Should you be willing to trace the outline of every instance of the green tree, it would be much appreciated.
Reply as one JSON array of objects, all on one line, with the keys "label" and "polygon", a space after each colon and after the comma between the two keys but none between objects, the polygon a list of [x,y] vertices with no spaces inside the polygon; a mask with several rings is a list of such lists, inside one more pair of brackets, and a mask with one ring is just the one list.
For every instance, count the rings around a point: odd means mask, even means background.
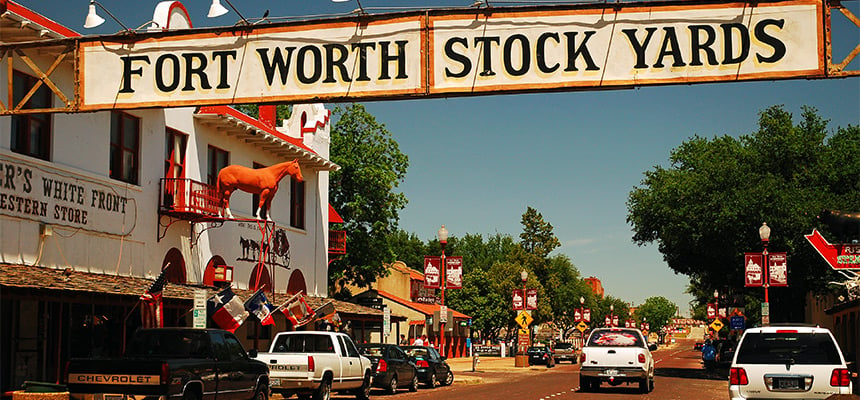
[{"label": "green tree", "polygon": [[431,255],[428,249],[428,245],[420,240],[416,234],[412,233],[408,233],[399,229],[387,236],[389,246],[391,247],[395,260],[403,261],[407,266],[423,273],[423,260],[425,255]]},{"label": "green tree", "polygon": [[560,246],[560,242],[554,234],[552,225],[544,220],[542,214],[533,208],[529,206],[526,211],[522,216],[521,223],[523,226],[523,231],[520,235],[520,244],[526,252],[544,259],[548,257],[551,252]]},{"label": "green tree", "polygon": [[639,323],[646,322],[648,323],[652,332],[659,332],[661,328],[670,325],[671,320],[677,311],[677,305],[662,296],[648,297],[643,304],[639,306],[635,314]]},{"label": "green tree", "polygon": [[568,256],[561,254],[549,258],[550,269],[545,287],[551,311],[551,319],[562,332],[566,333],[574,328],[578,322],[575,320],[574,309],[583,307],[579,299],[592,303],[593,294],[590,288],[581,277],[579,271],[573,264]]},{"label": "green tree", "polygon": [[761,298],[763,290],[744,291],[743,252],[762,251],[757,229],[765,221],[772,229],[769,251],[789,253],[789,287],[770,289],[772,322],[803,320],[803,298],[808,291],[822,289],[828,280],[838,279],[802,236],[818,224],[814,217],[822,208],[840,208],[846,210],[860,210],[860,141],[860,129],[856,126],[841,128],[829,134],[826,123],[813,108],[804,107],[799,124],[794,124],[792,115],[778,105],[760,113],[758,131],[737,138],[722,136],[709,139],[693,136],[670,153],[671,167],[658,166],[646,173],[641,185],[633,190],[628,197],[628,222],[632,224],[634,232],[633,240],[640,245],[655,242],[669,267],[677,273],[687,275],[698,289],[705,294],[717,289],[732,299],[744,298],[739,293]]},{"label": "green tree", "polygon": [[399,218],[399,211],[405,207],[407,200],[404,194],[394,191],[404,179],[408,165],[408,157],[401,152],[397,143],[387,129],[365,110],[363,105],[354,103],[344,107],[336,107],[333,112],[331,159],[342,168],[331,173],[330,202],[344,218],[344,228],[347,233],[347,254],[342,258],[331,263],[329,270],[330,288],[342,287],[342,283],[353,283],[361,287],[366,286],[385,272],[383,264],[394,261],[394,254],[389,235],[396,231]]}]

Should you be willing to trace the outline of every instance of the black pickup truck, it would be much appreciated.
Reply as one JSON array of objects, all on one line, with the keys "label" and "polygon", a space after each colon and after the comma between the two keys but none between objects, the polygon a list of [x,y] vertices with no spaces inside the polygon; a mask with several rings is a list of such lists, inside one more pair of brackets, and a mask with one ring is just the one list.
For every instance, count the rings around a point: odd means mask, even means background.
[{"label": "black pickup truck", "polygon": [[211,329],[173,328],[141,329],[135,333],[123,357],[116,359],[71,359],[67,366],[67,383],[71,398],[77,400],[202,400],[206,399],[267,400],[269,393],[268,367],[265,363],[252,359],[257,351],[251,350],[250,356],[235,336],[227,331]]}]

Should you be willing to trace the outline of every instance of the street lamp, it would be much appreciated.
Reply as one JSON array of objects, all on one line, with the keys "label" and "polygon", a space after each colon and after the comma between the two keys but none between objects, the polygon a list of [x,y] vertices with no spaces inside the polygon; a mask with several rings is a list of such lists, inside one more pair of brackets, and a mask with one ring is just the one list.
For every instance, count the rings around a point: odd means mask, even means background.
[{"label": "street lamp", "polygon": [[[763,283],[765,296],[764,299],[764,305],[763,309],[767,309],[767,324],[769,324],[769,298],[768,294],[769,282],[769,264],[768,247],[771,230],[764,221],[762,225],[759,229],[759,234],[763,247]],[[765,325],[765,316],[763,311],[762,320],[762,324]]]},{"label": "street lamp", "polygon": [[[438,238],[442,249],[441,253],[440,272],[441,280],[440,284],[441,292],[440,321],[440,353],[442,356],[446,356],[445,345],[445,322],[447,319],[447,310],[445,306],[445,289],[447,285],[446,275],[446,267],[447,267],[445,255],[445,248],[447,244],[448,235],[448,231],[443,224],[437,232]],[[443,311],[446,314],[443,320],[442,315]]]},{"label": "street lamp", "polygon": [[714,295],[715,303],[714,301],[715,315],[715,319],[719,319],[719,306],[718,302],[719,294],[717,290],[715,288],[713,295]]},{"label": "street lamp", "polygon": [[[522,309],[524,313],[527,308],[527,293],[526,284],[528,277],[528,273],[526,270],[522,270],[520,275],[523,287],[522,292]],[[527,366],[527,359],[524,358],[527,356],[527,350],[529,343],[525,346],[519,346],[521,350],[520,355],[521,357],[520,362],[520,366]],[[529,338],[530,340],[530,334],[528,334]]]}]

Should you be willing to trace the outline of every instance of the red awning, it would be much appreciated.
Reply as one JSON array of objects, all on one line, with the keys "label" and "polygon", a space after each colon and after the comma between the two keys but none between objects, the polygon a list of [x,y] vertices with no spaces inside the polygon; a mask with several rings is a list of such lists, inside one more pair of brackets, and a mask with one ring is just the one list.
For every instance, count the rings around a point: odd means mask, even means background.
[{"label": "red awning", "polygon": [[329,205],[329,223],[344,223],[344,221],[342,218],[330,204]]}]

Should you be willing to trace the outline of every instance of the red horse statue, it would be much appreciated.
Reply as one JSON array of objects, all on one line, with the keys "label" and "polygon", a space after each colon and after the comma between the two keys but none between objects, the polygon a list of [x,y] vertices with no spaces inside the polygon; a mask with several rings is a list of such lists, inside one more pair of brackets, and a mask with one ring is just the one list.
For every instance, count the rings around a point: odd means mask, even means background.
[{"label": "red horse statue", "polygon": [[297,159],[281,163],[265,168],[255,169],[237,165],[229,165],[219,170],[216,190],[223,202],[225,212],[228,218],[234,218],[229,208],[229,200],[232,192],[238,189],[250,193],[260,195],[260,201],[254,213],[254,218],[260,218],[261,209],[265,206],[267,211],[266,219],[271,221],[271,202],[278,189],[278,184],[286,175],[290,175],[299,182],[304,181]]}]

